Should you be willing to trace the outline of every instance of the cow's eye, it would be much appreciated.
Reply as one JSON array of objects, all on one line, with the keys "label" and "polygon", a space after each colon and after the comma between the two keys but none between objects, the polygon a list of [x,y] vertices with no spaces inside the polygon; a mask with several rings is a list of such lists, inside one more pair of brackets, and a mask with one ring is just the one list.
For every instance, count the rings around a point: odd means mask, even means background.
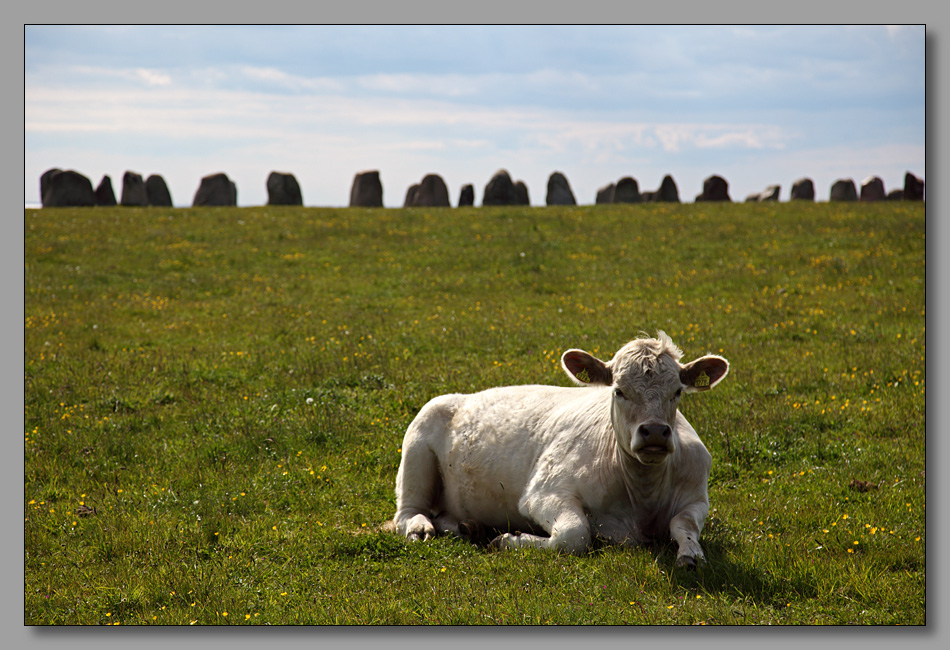
[{"label": "cow's eye", "polygon": [[626,400],[627,399],[621,389],[617,388],[614,392],[615,397]]},{"label": "cow's eye", "polygon": [[672,401],[679,399],[682,393],[682,389],[678,389],[673,396]]}]

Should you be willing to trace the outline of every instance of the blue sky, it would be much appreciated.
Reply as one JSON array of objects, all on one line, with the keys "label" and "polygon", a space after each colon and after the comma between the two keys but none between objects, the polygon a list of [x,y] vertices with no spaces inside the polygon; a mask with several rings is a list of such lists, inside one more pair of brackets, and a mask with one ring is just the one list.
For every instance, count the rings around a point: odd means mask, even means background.
[{"label": "blue sky", "polygon": [[905,170],[925,178],[924,26],[432,26],[428,27],[256,26],[26,26],[25,31],[25,203],[39,203],[39,176],[50,167],[80,170],[95,184],[108,173],[118,198],[125,170],[164,176],[176,206],[189,206],[202,176],[223,170],[237,184],[239,206],[266,204],[266,176],[273,170],[293,172],[301,185],[305,206],[346,206],[353,175],[362,170],[380,170],[386,207],[401,207],[408,187],[430,172],[445,178],[453,205],[463,184],[474,184],[477,206],[491,174],[502,168],[528,185],[532,205],[544,205],[548,175],[557,170],[566,175],[580,204],[593,203],[597,189],[624,176],[634,176],[643,190],[657,189],[664,175],[673,175],[683,201],[692,201],[710,174],[726,177],[734,201],[778,183],[785,201],[793,181],[806,176],[814,179],[819,200],[825,200],[835,179],[881,176],[887,190],[902,186]]}]

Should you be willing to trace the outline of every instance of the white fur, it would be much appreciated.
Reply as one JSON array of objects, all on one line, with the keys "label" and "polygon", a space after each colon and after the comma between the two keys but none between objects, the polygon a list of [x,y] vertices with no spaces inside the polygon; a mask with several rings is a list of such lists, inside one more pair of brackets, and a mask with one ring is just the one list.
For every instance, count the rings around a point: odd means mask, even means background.
[{"label": "white fur", "polygon": [[[496,388],[469,395],[455,394],[437,397],[423,407],[405,434],[396,485],[397,509],[393,522],[397,532],[411,539],[426,539],[439,533],[459,534],[459,522],[470,520],[488,528],[505,531],[492,542],[503,549],[524,546],[551,548],[570,553],[584,553],[595,535],[616,544],[635,544],[672,537],[678,544],[677,564],[694,566],[704,558],[698,538],[708,511],[707,484],[712,459],[694,430],[677,409],[680,383],[679,350],[661,333],[660,339],[639,339],[626,345],[608,364],[589,358],[612,371],[612,383],[581,388],[545,386],[519,386]],[[639,425],[669,426],[668,439],[661,444],[638,433]],[[715,385],[729,368],[721,357],[704,357],[696,362],[721,371],[710,384]]]}]

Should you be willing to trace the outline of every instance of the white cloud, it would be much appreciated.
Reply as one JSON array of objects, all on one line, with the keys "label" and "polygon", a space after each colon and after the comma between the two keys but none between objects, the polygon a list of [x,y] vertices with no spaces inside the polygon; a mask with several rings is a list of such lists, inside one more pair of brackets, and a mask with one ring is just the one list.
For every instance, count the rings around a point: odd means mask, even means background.
[{"label": "white cloud", "polygon": [[671,152],[687,146],[710,147],[732,145],[755,147],[774,145],[782,137],[776,127],[627,122],[617,118],[579,117],[565,111],[530,108],[502,108],[469,106],[442,100],[398,98],[382,102],[375,99],[316,94],[288,96],[239,91],[170,89],[157,93],[151,89],[113,89],[103,96],[103,91],[89,89],[61,90],[28,86],[26,92],[26,132],[117,132],[128,131],[175,138],[194,137],[248,138],[261,137],[285,139],[321,132],[347,133],[366,126],[397,128],[386,133],[395,141],[416,141],[418,136],[404,134],[399,129],[424,130],[463,142],[487,143],[489,134],[505,132],[557,146],[601,147],[616,142],[620,146],[654,147],[660,144]]},{"label": "white cloud", "polygon": [[259,81],[275,82],[285,85],[299,85],[300,81],[298,77],[294,76],[272,67],[241,66],[240,72],[249,79]]},{"label": "white cloud", "polygon": [[171,84],[171,77],[167,74],[151,70],[139,68],[134,71],[135,78],[139,79],[148,86],[167,86]]},{"label": "white cloud", "polygon": [[753,127],[736,129],[727,127],[724,132],[713,134],[699,132],[695,137],[693,141],[697,148],[735,148],[762,149],[767,147],[778,148],[784,148],[781,132],[777,129],[769,127],[764,127],[757,129]]},{"label": "white cloud", "polygon": [[450,97],[474,96],[479,91],[480,79],[458,74],[415,74],[401,73],[399,74],[384,74],[362,75],[353,78],[351,84],[360,89],[368,91],[409,96],[432,95]]},{"label": "white cloud", "polygon": [[172,84],[172,76],[164,70],[142,67],[129,68],[121,67],[108,67],[81,65],[64,65],[60,66],[41,66],[33,73],[27,75],[27,88],[40,80],[49,85],[60,84],[64,86],[74,85],[85,85],[91,88],[98,88],[119,82],[131,82],[134,86],[155,87],[164,87]]},{"label": "white cloud", "polygon": [[207,69],[191,74],[192,79],[196,81],[205,75],[216,80],[216,86],[227,86],[230,81],[247,81],[267,89],[273,88],[302,93],[342,93],[345,89],[345,84],[339,80],[327,77],[306,77],[288,73],[273,67],[241,66],[233,70],[226,68]]},{"label": "white cloud", "polygon": [[[529,108],[472,106],[446,99],[362,98],[316,92],[287,95],[215,89],[186,89],[180,86],[136,88],[62,90],[31,85],[26,88],[26,138],[47,134],[68,140],[75,134],[123,135],[132,149],[148,149],[150,142],[162,140],[165,148],[178,147],[178,155],[205,174],[226,165],[235,175],[243,165],[244,183],[251,191],[239,189],[239,202],[264,203],[265,197],[248,164],[264,174],[273,169],[315,170],[324,186],[304,195],[319,204],[345,204],[346,177],[365,167],[377,168],[407,186],[431,171],[456,169],[461,180],[478,181],[463,166],[482,165],[487,179],[496,168],[519,161],[524,172],[534,169],[535,201],[552,168],[575,162],[588,165],[600,175],[598,186],[615,179],[613,169],[647,168],[656,156],[706,148],[777,148],[785,142],[781,131],[773,126],[631,122],[620,116],[579,115],[566,111]],[[242,70],[246,77],[300,86],[292,77],[271,69]],[[31,170],[36,177],[50,166],[62,166],[56,159]],[[194,190],[177,189],[176,202]],[[335,178],[329,181],[327,169],[332,167]],[[387,193],[387,206],[395,197]]]},{"label": "white cloud", "polygon": [[893,39],[893,38],[916,31],[922,31],[922,25],[892,25],[894,24],[884,26],[889,37]]}]

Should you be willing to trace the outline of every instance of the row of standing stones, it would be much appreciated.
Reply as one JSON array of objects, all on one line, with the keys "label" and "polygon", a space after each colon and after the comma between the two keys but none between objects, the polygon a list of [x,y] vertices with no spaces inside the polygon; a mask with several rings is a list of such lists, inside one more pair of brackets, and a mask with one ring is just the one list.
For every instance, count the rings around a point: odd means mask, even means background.
[{"label": "row of standing stones", "polygon": [[[162,176],[152,174],[146,180],[138,173],[127,171],[123,174],[121,199],[117,202],[110,177],[106,174],[94,190],[89,179],[77,171],[53,168],[44,172],[40,180],[41,203],[43,207],[123,206],[149,206],[172,207],[172,199],[166,183]],[[237,206],[237,185],[222,172],[203,177],[193,200],[193,206]],[[299,185],[292,174],[272,172],[267,179],[268,205],[302,205],[302,196]]]},{"label": "row of standing stones", "polygon": [[[54,168],[44,172],[40,180],[42,207],[91,206],[172,206],[171,195],[161,175],[151,175],[146,179],[136,172],[127,171],[123,176],[121,198],[117,203],[110,176],[105,175],[94,190],[89,179],[79,172]],[[924,200],[924,181],[907,171],[903,188],[885,192],[883,180],[876,176],[870,177],[861,183],[860,194],[852,179],[837,180],[831,187],[830,201]],[[671,175],[665,175],[658,190],[641,192],[636,179],[628,176],[599,189],[596,194],[595,204],[657,202],[680,202],[677,186]],[[507,171],[503,169],[495,173],[484,189],[482,205],[530,205],[528,190],[523,180],[513,181]],[[202,177],[192,206],[237,206],[237,186],[223,172]],[[450,207],[449,193],[444,181],[438,174],[428,174],[418,183],[408,187],[403,207]],[[374,170],[357,173],[352,184],[349,202],[350,207],[383,207],[383,190],[379,172]],[[301,189],[293,174],[274,171],[267,178],[268,205],[303,205]],[[546,205],[578,205],[568,180],[560,171],[548,177]],[[704,180],[702,193],[695,197],[695,202],[716,201],[729,202],[728,183],[722,176],[714,175]],[[810,178],[801,178],[791,186],[790,200],[815,200],[814,184]],[[780,185],[772,185],[760,193],[747,196],[745,202],[779,201]],[[457,207],[474,206],[475,196],[473,184],[461,186]]]},{"label": "row of standing stones", "polygon": [[[831,186],[830,201],[875,201],[889,199],[924,200],[924,182],[909,172],[905,175],[904,188],[885,193],[883,180],[876,176],[867,179],[862,183],[860,197],[852,179],[838,180]],[[677,186],[671,175],[665,175],[658,190],[640,192],[637,180],[629,176],[598,189],[595,204],[655,202],[680,202]],[[485,187],[482,205],[530,205],[528,190],[523,181],[513,181],[507,171],[502,169],[497,172]],[[442,178],[435,174],[428,174],[418,183],[408,187],[403,207],[450,207],[447,187]],[[383,190],[378,170],[358,173],[352,185],[349,206],[382,207]],[[566,177],[560,172],[553,172],[548,179],[546,205],[577,205],[576,200]],[[705,179],[702,193],[696,196],[695,201],[730,201],[727,180],[717,175]],[[793,183],[790,196],[792,200],[815,200],[814,182],[807,177]],[[772,185],[760,193],[749,195],[745,202],[779,201],[780,185]],[[474,206],[474,187],[470,184],[461,186],[458,207]]]}]

